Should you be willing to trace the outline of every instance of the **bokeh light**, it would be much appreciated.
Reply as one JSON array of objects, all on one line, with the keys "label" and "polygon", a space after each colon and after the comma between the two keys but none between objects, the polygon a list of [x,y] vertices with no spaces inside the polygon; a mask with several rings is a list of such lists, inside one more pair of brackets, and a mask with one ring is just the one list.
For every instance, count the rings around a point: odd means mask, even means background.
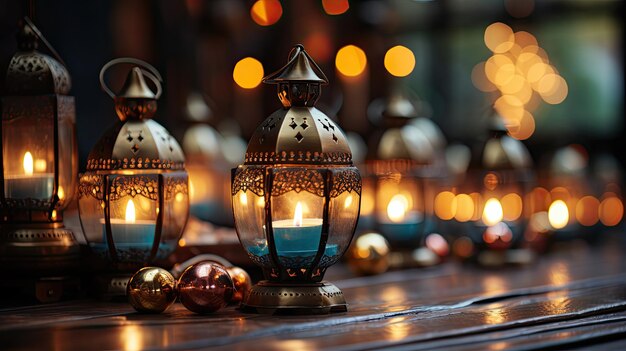
[{"label": "bokeh light", "polygon": [[497,53],[502,53],[506,52],[512,48],[515,42],[515,38],[514,34],[512,30],[509,26],[505,24],[500,22],[496,22],[488,26],[485,31],[484,37],[484,41],[486,45],[492,52]]},{"label": "bokeh light", "polygon": [[384,59],[384,65],[388,72],[393,75],[397,77],[404,77],[410,74],[413,70],[415,66],[415,57],[412,51],[406,47],[400,45],[390,48],[386,53]]},{"label": "bokeh light", "polygon": [[256,59],[251,57],[247,57],[240,60],[235,66],[233,72],[233,78],[237,85],[243,88],[247,89],[251,89],[256,87],[260,84],[262,79],[264,75],[264,70],[262,64]]},{"label": "bokeh light", "polygon": [[336,67],[338,71],[342,74],[346,76],[353,77],[362,74],[366,67],[367,63],[367,59],[366,55],[364,51],[358,47],[354,45],[348,45],[341,48],[337,53],[335,61]]},{"label": "bokeh light", "polygon": [[257,0],[252,6],[250,12],[251,17],[254,22],[262,26],[269,26],[276,23],[281,17],[283,12],[282,6],[279,0]]},{"label": "bokeh light", "polygon": [[622,201],[618,197],[612,196],[606,198],[601,202],[599,212],[600,221],[606,226],[614,226],[618,225],[621,221],[623,217],[624,211],[624,207]]},{"label": "bokeh light", "polygon": [[322,0],[322,5],[325,12],[329,15],[339,15],[344,13],[349,9],[350,5],[348,0]]},{"label": "bokeh light", "polygon": [[460,194],[455,197],[453,202],[453,206],[456,210],[454,216],[455,219],[460,222],[465,222],[469,221],[473,217],[475,209],[473,200],[469,195],[465,194]]},{"label": "bokeh light", "polygon": [[585,196],[580,199],[576,205],[576,218],[581,225],[586,226],[591,226],[595,224],[599,221],[599,210],[600,204],[599,200],[592,196]]},{"label": "bokeh light", "polygon": [[445,191],[438,194],[435,198],[435,203],[434,207],[435,213],[440,219],[445,220],[449,220],[453,218],[455,214],[456,210],[453,206],[457,203],[453,203],[455,198],[455,194],[449,191]]}]

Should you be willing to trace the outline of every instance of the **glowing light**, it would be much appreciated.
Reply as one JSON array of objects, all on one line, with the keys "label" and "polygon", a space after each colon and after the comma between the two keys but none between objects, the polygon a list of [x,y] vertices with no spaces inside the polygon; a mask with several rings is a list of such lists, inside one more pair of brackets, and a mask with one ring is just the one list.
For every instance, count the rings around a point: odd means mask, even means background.
[{"label": "glowing light", "polygon": [[124,325],[120,337],[125,351],[135,351],[144,349],[143,336],[144,334],[140,328],[136,325]]},{"label": "glowing light", "polygon": [[364,189],[362,193],[361,204],[360,212],[362,216],[369,215],[373,212],[375,207],[375,203],[373,195],[364,187],[363,186]]},{"label": "glowing light", "polygon": [[24,173],[29,176],[34,174],[33,173],[33,159],[32,154],[28,151],[24,154],[23,161],[23,165]]},{"label": "glowing light", "polygon": [[338,71],[342,74],[346,76],[352,77],[357,76],[363,73],[367,64],[367,58],[364,51],[358,47],[354,45],[347,45],[340,49],[337,53],[335,60],[336,67]]},{"label": "glowing light", "polygon": [[603,200],[600,205],[599,213],[600,217],[600,221],[606,226],[614,226],[618,225],[621,221],[623,217],[624,211],[624,207],[622,202],[619,198],[615,197],[608,197]]},{"label": "glowing light", "polygon": [[500,22],[496,22],[488,26],[485,31],[484,38],[485,45],[494,53],[502,53],[506,52],[512,48],[515,42],[515,38],[514,34],[512,30],[509,26],[505,24]]},{"label": "glowing light", "polygon": [[239,195],[239,201],[241,205],[246,206],[247,206],[248,202],[248,200],[246,194],[244,192],[240,192]]},{"label": "glowing light", "polygon": [[474,66],[472,70],[471,78],[473,83],[476,88],[484,92],[492,92],[497,90],[497,88],[492,82],[487,79],[485,72],[485,62],[481,62]]},{"label": "glowing light", "polygon": [[45,172],[47,167],[47,163],[45,159],[38,159],[34,160],[34,170],[38,172]]},{"label": "glowing light", "polygon": [[349,9],[350,5],[348,0],[322,0],[322,5],[325,12],[329,15],[339,15],[344,13]]},{"label": "glowing light", "polygon": [[535,36],[528,32],[524,31],[519,31],[514,33],[515,43],[523,50],[524,48],[531,47],[537,48],[538,47],[538,43],[535,37]]},{"label": "glowing light", "polygon": [[444,237],[436,233],[432,233],[426,237],[425,241],[425,245],[439,256],[443,257],[448,255],[449,251],[449,246],[447,242]]},{"label": "glowing light", "polygon": [[395,194],[391,199],[388,204],[387,209],[387,214],[390,220],[397,223],[403,221],[406,215],[409,205],[409,201],[404,195],[400,194]]},{"label": "glowing light", "polygon": [[415,56],[411,50],[403,46],[398,45],[389,49],[386,53],[384,59],[384,65],[388,72],[393,75],[399,77],[403,77],[409,75],[413,70],[415,66]]},{"label": "glowing light", "polygon": [[267,26],[271,25],[275,23],[281,18],[283,11],[280,1],[276,0],[257,0],[253,5],[250,10],[250,14],[254,22],[262,26]]},{"label": "glowing light", "polygon": [[344,202],[344,208],[347,209],[351,206],[353,202],[353,198],[352,195],[348,195]]},{"label": "glowing light", "polygon": [[233,72],[233,78],[236,83],[241,87],[245,89],[251,89],[256,87],[260,84],[262,79],[264,75],[263,65],[256,59],[251,57],[247,57],[240,60],[235,66]]},{"label": "glowing light", "polygon": [[[564,101],[568,94],[568,87],[567,83],[564,78],[558,75],[552,74],[546,74],[538,83],[538,91],[545,102],[549,104],[559,104]],[[552,88],[549,89],[545,86],[549,86]]]},{"label": "glowing light", "polygon": [[599,210],[600,204],[599,200],[592,196],[584,196],[577,202],[576,207],[576,218],[581,225],[587,226],[591,226],[595,224],[599,221]]},{"label": "glowing light", "polygon": [[503,210],[503,218],[508,221],[514,221],[520,218],[522,211],[523,205],[522,198],[518,194],[510,193],[501,198],[501,202]]},{"label": "glowing light", "polygon": [[494,105],[494,109],[504,118],[510,120],[519,120],[523,117],[524,113],[524,106],[520,99],[513,95],[503,95],[495,101]]},{"label": "glowing light", "polygon": [[519,121],[512,126],[507,125],[507,129],[510,135],[514,138],[519,140],[523,140],[527,139],[532,136],[535,130],[535,122],[534,118],[530,112],[524,110],[522,117]]},{"label": "glowing light", "polygon": [[177,193],[176,193],[175,197],[175,201],[179,203],[184,201],[184,197],[183,193],[179,192]]},{"label": "glowing light", "polygon": [[508,225],[502,222],[497,222],[497,223],[488,227],[483,234],[483,240],[488,244],[493,244],[499,240],[503,243],[508,243],[512,240],[513,236],[511,231]]},{"label": "glowing light", "polygon": [[127,203],[125,214],[125,218],[126,222],[131,223],[135,223],[136,219],[135,207],[134,202],[130,198]]},{"label": "glowing light", "polygon": [[454,201],[456,205],[456,209],[454,217],[457,221],[462,222],[467,222],[473,217],[474,213],[474,204],[473,200],[469,195],[465,194],[460,194],[455,197]]},{"label": "glowing light", "polygon": [[[509,67],[513,66],[513,61],[506,55],[497,54],[490,57],[485,63],[484,70],[485,68],[485,75],[489,81],[495,84],[498,82],[497,74],[499,73],[501,67]],[[504,78],[499,78],[501,80]]]},{"label": "glowing light", "polygon": [[548,212],[548,218],[551,226],[555,229],[559,229],[564,228],[568,224],[569,220],[569,212],[568,208],[566,204],[563,200],[555,200],[550,206]]},{"label": "glowing light", "polygon": [[296,206],[294,214],[293,225],[297,227],[301,227],[303,222],[303,212],[302,205],[299,201]]},{"label": "glowing light", "polygon": [[453,218],[456,211],[456,207],[453,207],[453,202],[455,198],[455,194],[449,191],[445,191],[438,194],[435,198],[435,203],[434,207],[435,213],[440,219],[445,220],[449,220]]},{"label": "glowing light", "polygon": [[57,195],[59,199],[59,200],[63,200],[65,198],[65,194],[64,190],[62,186],[59,186],[58,190]]},{"label": "glowing light", "polygon": [[491,198],[487,200],[484,208],[482,216],[482,221],[488,226],[493,226],[498,223],[503,219],[503,210],[500,201],[494,198]]}]

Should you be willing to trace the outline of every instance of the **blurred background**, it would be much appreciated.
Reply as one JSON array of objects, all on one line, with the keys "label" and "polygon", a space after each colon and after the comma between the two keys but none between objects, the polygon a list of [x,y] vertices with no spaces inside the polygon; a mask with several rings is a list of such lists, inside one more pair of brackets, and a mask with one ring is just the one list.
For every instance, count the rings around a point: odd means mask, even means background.
[{"label": "blurred background", "polygon": [[[74,83],[71,93],[76,96],[80,164],[83,171],[87,155],[103,131],[116,119],[112,102],[99,88],[98,73],[103,64],[115,57],[130,56],[151,62],[164,74],[165,89],[156,118],[181,141],[183,131],[194,118],[204,120],[223,134],[239,134],[246,141],[259,123],[280,106],[273,87],[260,84],[260,78],[285,64],[290,47],[301,42],[332,81],[324,90],[318,107],[330,116],[336,117],[346,131],[356,132],[366,141],[374,129],[368,118],[369,102],[388,95],[396,87],[408,88],[422,100],[422,112],[438,124],[449,143],[459,142],[470,144],[481,135],[487,122],[486,113],[495,102],[512,136],[525,142],[538,162],[544,153],[572,143],[585,153],[609,152],[625,164],[624,145],[623,1],[599,0],[490,0],[478,1],[448,0],[426,1],[400,0],[385,1],[311,0],[256,1],[252,0],[180,1],[125,0],[121,1],[34,1],[33,20],[66,62]],[[15,36],[18,20],[27,14],[28,1],[0,1],[0,65],[4,70],[16,49]],[[502,75],[509,63],[516,63],[525,75]],[[226,157],[236,162],[244,151],[238,143]],[[109,77],[114,90],[121,86],[123,75]],[[408,49],[391,52],[385,61],[388,50],[398,45]],[[532,65],[538,56],[545,65]]]}]

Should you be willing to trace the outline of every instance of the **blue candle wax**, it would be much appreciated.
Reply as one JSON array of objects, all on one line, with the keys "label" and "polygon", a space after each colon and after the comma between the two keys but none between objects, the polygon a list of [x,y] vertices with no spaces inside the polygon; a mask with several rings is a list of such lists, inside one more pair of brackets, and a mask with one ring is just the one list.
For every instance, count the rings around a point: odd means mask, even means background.
[{"label": "blue candle wax", "polygon": [[48,199],[52,196],[54,181],[54,177],[52,173],[38,173],[30,175],[12,175],[6,176],[4,180],[5,194],[5,198],[24,199],[28,198],[39,199]]},{"label": "blue candle wax", "polygon": [[[124,247],[125,246],[131,246],[139,248],[152,247],[154,239],[156,226],[155,221],[145,220],[137,220],[133,222],[120,219],[111,219],[111,228],[113,241],[116,246]],[[103,219],[101,219],[104,244],[107,242],[106,235],[106,224]]]},{"label": "blue candle wax", "polygon": [[279,256],[283,253],[298,251],[301,252],[311,251],[316,253],[321,239],[322,225],[322,219],[316,218],[305,218],[300,225],[294,224],[294,220],[280,220],[272,222],[275,245]]},{"label": "blue candle wax", "polygon": [[390,241],[408,241],[416,239],[420,233],[420,226],[423,221],[423,216],[420,212],[414,211],[406,212],[404,218],[400,221],[395,222],[388,219],[383,219],[379,221],[379,227],[382,234]]}]

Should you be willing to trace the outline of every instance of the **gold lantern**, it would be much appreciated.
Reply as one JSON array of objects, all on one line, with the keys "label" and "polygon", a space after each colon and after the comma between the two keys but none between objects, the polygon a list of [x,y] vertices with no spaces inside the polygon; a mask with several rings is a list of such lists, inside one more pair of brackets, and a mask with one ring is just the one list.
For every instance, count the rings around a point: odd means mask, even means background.
[{"label": "gold lantern", "polygon": [[471,163],[464,183],[459,188],[461,195],[456,196],[456,217],[465,217],[466,220],[461,227],[460,233],[471,240],[474,252],[471,257],[486,265],[514,262],[527,262],[531,255],[524,247],[524,233],[527,222],[525,214],[525,197],[533,180],[533,175],[531,170],[532,160],[528,151],[522,142],[509,136],[501,118],[497,113],[490,117],[488,132],[489,136]]},{"label": "gold lantern", "polygon": [[[157,107],[157,100],[161,93],[161,77],[153,67],[141,60],[123,58],[114,60],[105,65],[99,74],[102,87],[115,101],[115,107],[119,121],[106,131],[88,156],[87,171],[80,175],[79,192],[79,207],[81,223],[91,250],[103,263],[105,271],[114,270],[114,274],[103,278],[101,290],[113,295],[124,295],[129,275],[141,266],[167,257],[175,248],[187,221],[189,209],[187,173],[184,168],[184,155],[179,145],[166,129],[152,119]],[[118,94],[114,94],[104,82],[104,75],[108,68],[123,63],[135,65],[130,71],[123,87]],[[146,84],[145,77],[149,78],[157,88],[156,94]]]},{"label": "gold lantern", "polygon": [[[6,85],[0,102],[2,113],[1,135],[2,159],[0,163],[0,262],[9,268],[9,276],[63,276],[68,274],[70,269],[77,266],[79,249],[73,233],[63,226],[63,211],[73,197],[76,184],[77,164],[77,149],[75,133],[75,112],[74,97],[67,95],[71,87],[70,76],[65,66],[53,58],[37,51],[40,38],[53,51],[29,19],[25,18],[18,34],[18,51],[11,59],[6,76]],[[39,300],[48,300],[58,298],[61,291],[57,289],[53,294],[44,294]]]},{"label": "gold lantern", "polygon": [[[406,92],[395,91],[380,108],[380,133],[375,135],[372,149],[366,163],[366,175],[364,179],[362,208],[369,211],[360,215],[373,218],[374,226],[389,242],[393,251],[398,253],[400,266],[431,264],[438,261],[436,255],[423,246],[425,236],[433,231],[434,222],[432,207],[434,173],[434,165],[437,154],[435,147],[421,129],[414,123],[418,118],[420,112],[414,100],[409,98]],[[366,201],[372,201],[374,206],[366,206]]]},{"label": "gold lantern", "polygon": [[330,118],[313,106],[321,94],[321,85],[328,83],[327,78],[300,44],[290,52],[288,64],[262,81],[278,85],[278,95],[283,107],[268,117],[257,129],[250,140],[243,165],[233,169],[232,200],[236,229],[241,243],[251,260],[262,268],[266,279],[253,287],[241,305],[244,310],[260,312],[297,313],[324,313],[348,310],[342,291],[332,284],[322,281],[326,269],[337,261],[349,246],[358,220],[361,188],[361,179],[357,168],[353,166],[351,152],[344,133]]}]

